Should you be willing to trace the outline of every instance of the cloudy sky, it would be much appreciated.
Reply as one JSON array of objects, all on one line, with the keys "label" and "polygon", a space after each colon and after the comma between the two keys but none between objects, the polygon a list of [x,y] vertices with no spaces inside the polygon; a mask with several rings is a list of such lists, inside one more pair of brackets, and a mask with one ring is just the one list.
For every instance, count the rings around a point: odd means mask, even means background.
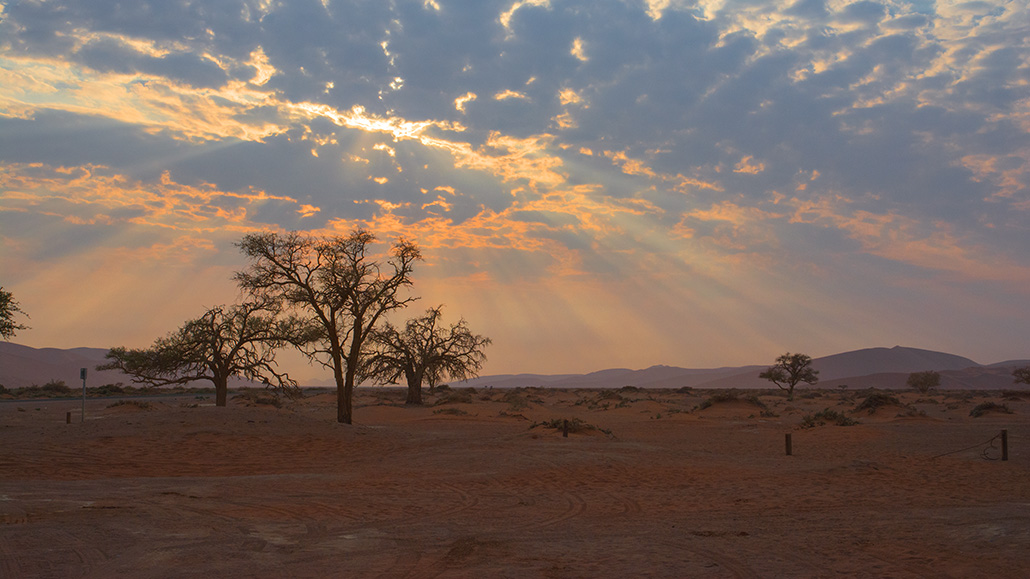
[{"label": "cloudy sky", "polygon": [[238,299],[231,275],[246,263],[233,243],[249,232],[298,230],[327,235],[368,227],[386,245],[400,235],[417,241],[427,258],[416,270],[414,293],[423,298],[395,322],[442,302],[449,322],[463,315],[474,330],[494,338],[485,372],[575,372],[663,364],[696,367],[768,363],[787,350],[818,356],[866,347],[902,345],[948,351],[985,363],[1030,356],[1030,12],[1025,1],[617,0],[27,0],[0,2],[0,282],[32,317],[14,341],[36,347],[142,347],[209,307]]}]

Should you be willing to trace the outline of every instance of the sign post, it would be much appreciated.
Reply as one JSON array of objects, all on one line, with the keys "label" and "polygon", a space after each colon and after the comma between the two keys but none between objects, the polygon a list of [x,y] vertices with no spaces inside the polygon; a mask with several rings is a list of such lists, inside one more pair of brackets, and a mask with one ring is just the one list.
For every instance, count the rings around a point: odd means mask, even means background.
[{"label": "sign post", "polygon": [[86,390],[86,386],[87,368],[80,368],[80,377],[83,383],[82,396],[82,407],[81,422],[84,422],[85,412]]}]

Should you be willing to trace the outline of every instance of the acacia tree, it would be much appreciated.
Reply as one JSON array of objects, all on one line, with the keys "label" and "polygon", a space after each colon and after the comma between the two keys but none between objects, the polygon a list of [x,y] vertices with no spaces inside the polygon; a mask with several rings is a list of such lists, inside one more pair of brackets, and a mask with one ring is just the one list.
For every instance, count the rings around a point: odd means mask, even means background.
[{"label": "acacia tree", "polygon": [[803,382],[811,385],[818,382],[818,371],[811,367],[812,360],[809,356],[802,354],[792,354],[788,352],[778,357],[774,365],[770,367],[765,371],[759,374],[759,377],[771,381],[781,389],[787,391],[787,401],[793,400],[794,389],[798,383]]},{"label": "acacia tree", "polygon": [[299,344],[311,338],[312,331],[298,318],[279,318],[274,304],[257,301],[227,307],[219,306],[209,310],[199,318],[188,321],[176,331],[165,337],[157,339],[149,349],[112,348],[105,356],[110,362],[97,366],[97,370],[121,370],[132,377],[133,382],[157,385],[181,384],[193,381],[207,380],[215,384],[216,406],[226,406],[229,377],[237,376],[274,386],[291,396],[298,391],[296,382],[277,370],[275,351],[289,344]]},{"label": "acacia tree", "polygon": [[410,285],[414,262],[422,258],[417,246],[402,239],[394,245],[391,256],[384,261],[368,255],[376,236],[366,230],[354,230],[350,235],[315,238],[292,232],[287,234],[267,233],[246,235],[237,245],[252,262],[248,269],[234,276],[240,286],[254,295],[276,300],[303,313],[307,322],[318,329],[317,339],[300,348],[309,358],[332,370],[337,387],[338,422],[351,424],[353,391],[362,359],[362,350],[368,335],[388,312],[404,307],[416,298],[400,296],[400,291]]},{"label": "acacia tree", "polygon": [[1013,371],[1014,382],[1026,384],[1030,384],[1030,366],[1018,368]]},{"label": "acacia tree", "polygon": [[906,385],[925,395],[929,390],[939,387],[941,381],[940,374],[935,371],[926,371],[922,372],[916,372],[909,374]]},{"label": "acacia tree", "polygon": [[14,322],[14,316],[17,314],[27,315],[20,309],[18,302],[14,300],[11,292],[5,290],[0,285],[0,338],[7,340],[13,337],[17,331],[22,330],[29,329],[27,325]]},{"label": "acacia tree", "polygon": [[446,377],[455,380],[465,380],[477,376],[486,357],[482,350],[492,342],[489,338],[471,333],[464,318],[447,328],[440,326],[442,306],[426,309],[425,315],[407,321],[402,331],[387,322],[372,331],[368,338],[370,345],[367,352],[367,358],[362,366],[361,377],[383,383],[396,383],[403,375],[408,387],[406,404],[422,405],[422,383],[428,382],[431,389],[442,379]]}]

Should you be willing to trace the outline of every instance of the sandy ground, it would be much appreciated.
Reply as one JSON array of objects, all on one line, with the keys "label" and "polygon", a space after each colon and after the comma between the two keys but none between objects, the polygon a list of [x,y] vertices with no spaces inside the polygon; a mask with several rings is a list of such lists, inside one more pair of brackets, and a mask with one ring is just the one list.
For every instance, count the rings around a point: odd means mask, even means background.
[{"label": "sandy ground", "polygon": [[[227,408],[210,407],[210,400],[185,398],[150,402],[150,408],[90,400],[84,422],[79,422],[79,401],[1,403],[0,411],[0,577],[767,577],[1027,577],[1030,567],[1030,400],[974,393],[898,394],[904,406],[854,412],[864,394],[806,390],[792,403],[776,392],[760,395],[764,408],[742,400],[700,408],[713,392],[480,390],[466,402],[446,402],[451,393],[428,396],[425,408],[404,407],[401,390],[360,390],[353,427],[336,424],[333,394],[314,395],[278,408],[235,397]],[[854,426],[800,426],[805,416],[833,408],[861,422]],[[568,434],[532,423],[555,419],[579,419],[600,429]],[[987,400],[1003,403],[1014,413],[969,417],[970,409]],[[1003,429],[1008,431],[1009,461],[999,459],[1001,442],[986,443]],[[792,438],[793,456],[785,455],[785,434]]]}]

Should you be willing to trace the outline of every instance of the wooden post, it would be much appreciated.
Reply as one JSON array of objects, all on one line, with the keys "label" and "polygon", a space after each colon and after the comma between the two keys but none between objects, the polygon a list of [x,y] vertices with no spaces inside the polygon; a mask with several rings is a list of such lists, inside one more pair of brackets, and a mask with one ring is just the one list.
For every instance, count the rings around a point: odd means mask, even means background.
[{"label": "wooden post", "polygon": [[66,424],[71,424],[72,418],[72,412],[70,411],[68,411],[66,415]]},{"label": "wooden post", "polygon": [[792,456],[792,434],[788,433],[785,436],[785,450],[787,456]]},{"label": "wooden post", "polygon": [[1001,432],[1001,446],[1002,454],[1001,461],[1008,461],[1008,440],[1007,429],[1003,429]]},{"label": "wooden post", "polygon": [[569,423],[567,419],[565,419],[563,423],[563,437],[568,438]]}]

